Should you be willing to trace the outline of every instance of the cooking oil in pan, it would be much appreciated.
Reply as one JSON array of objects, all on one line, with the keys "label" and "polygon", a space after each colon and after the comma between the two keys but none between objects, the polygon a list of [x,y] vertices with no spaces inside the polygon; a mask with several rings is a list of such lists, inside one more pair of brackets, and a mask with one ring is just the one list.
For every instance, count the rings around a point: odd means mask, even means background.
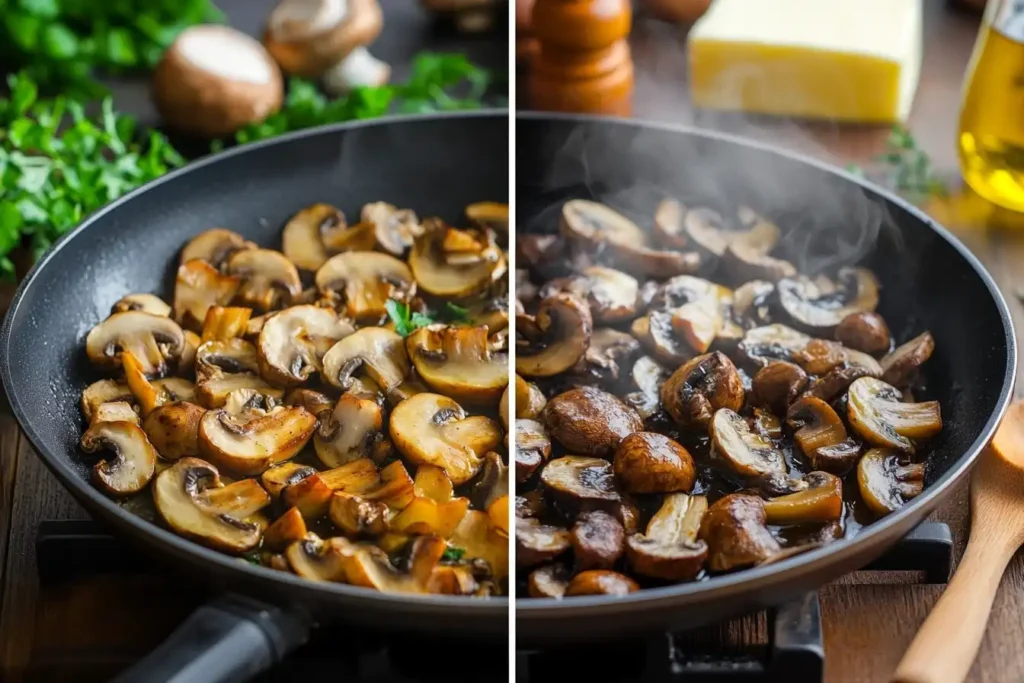
[{"label": "cooking oil in pan", "polygon": [[960,119],[958,147],[962,174],[967,184],[977,193],[992,203],[1014,211],[1024,212],[1024,3],[1020,0],[989,0],[966,78]]}]

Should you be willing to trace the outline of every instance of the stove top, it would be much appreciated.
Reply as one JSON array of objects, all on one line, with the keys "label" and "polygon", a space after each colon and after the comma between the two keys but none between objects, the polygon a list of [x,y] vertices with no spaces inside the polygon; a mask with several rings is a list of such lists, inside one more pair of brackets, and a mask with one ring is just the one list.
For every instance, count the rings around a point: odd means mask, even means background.
[{"label": "stove top", "polygon": [[[824,677],[824,651],[818,594],[813,592],[759,615],[756,622],[768,632],[767,642],[758,646],[734,646],[721,636],[726,631],[721,626],[684,633],[669,633],[644,641],[600,645],[600,657],[593,647],[575,650],[521,651],[516,654],[516,683],[562,683],[568,675],[572,680],[592,680],[604,683],[749,683],[784,680],[788,683],[819,683]],[[359,682],[419,683],[425,681],[468,682],[508,681],[507,648],[496,644],[459,642],[447,637],[410,639],[392,634],[370,633],[342,625],[322,625],[313,629],[308,642],[288,656],[285,662],[253,680],[262,683],[285,683],[330,675],[331,679]],[[41,523],[36,547],[40,580],[43,587],[90,575],[159,572],[152,562],[90,521],[50,521]],[[924,583],[945,583],[952,569],[953,539],[947,524],[928,522],[921,525],[865,571],[917,572]],[[447,664],[457,657],[458,667]],[[439,664],[424,667],[424,661]]]}]

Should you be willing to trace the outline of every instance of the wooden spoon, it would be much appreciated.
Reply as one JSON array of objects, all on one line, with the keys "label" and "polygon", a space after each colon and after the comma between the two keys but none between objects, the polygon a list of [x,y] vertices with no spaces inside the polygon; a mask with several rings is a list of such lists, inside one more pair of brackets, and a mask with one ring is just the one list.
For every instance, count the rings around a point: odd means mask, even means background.
[{"label": "wooden spoon", "polygon": [[1005,569],[1014,552],[1024,543],[1024,401],[1017,401],[1010,406],[990,446],[982,456],[973,473],[970,490],[971,513],[970,537],[963,557],[952,580],[906,652],[891,680],[895,683],[958,683],[966,678],[981,643],[996,592]]}]

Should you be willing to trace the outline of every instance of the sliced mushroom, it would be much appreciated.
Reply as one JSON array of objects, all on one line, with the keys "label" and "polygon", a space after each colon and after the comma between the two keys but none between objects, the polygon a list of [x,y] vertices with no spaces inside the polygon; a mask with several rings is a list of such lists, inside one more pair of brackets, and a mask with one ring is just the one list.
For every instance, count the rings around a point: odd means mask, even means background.
[{"label": "sliced mushroom", "polygon": [[527,584],[527,593],[529,597],[538,598],[553,598],[558,599],[563,597],[571,579],[572,574],[568,568],[562,564],[555,563],[537,568],[530,572]]},{"label": "sliced mushroom", "polygon": [[255,346],[243,339],[231,338],[231,339],[205,342],[199,348],[196,355],[197,395],[200,402],[208,408],[219,408],[224,406],[229,396],[235,391],[251,389],[263,395],[280,399],[284,392],[267,384],[259,375],[259,357]]},{"label": "sliced mushroom", "polygon": [[358,375],[367,375],[386,393],[398,387],[405,379],[409,371],[409,360],[406,352],[404,340],[394,332],[383,328],[369,327],[361,329],[337,342],[322,358],[322,377],[328,384],[346,391],[352,388],[354,381]]},{"label": "sliced mushroom", "polygon": [[342,491],[337,491],[331,496],[328,513],[332,523],[348,535],[355,536],[368,536],[375,537],[380,536],[388,531],[388,519],[390,515],[390,509],[385,503],[367,500],[357,495],[350,494]]},{"label": "sliced mushroom", "polygon": [[328,204],[318,203],[301,210],[288,221],[282,234],[282,250],[285,256],[298,268],[309,271],[317,271],[327,260],[331,254],[346,251],[371,250],[376,242],[373,224],[367,223],[349,225],[343,213],[335,207]]},{"label": "sliced mushroom", "polygon": [[600,458],[577,456],[566,456],[549,461],[544,467],[540,476],[541,482],[551,494],[570,502],[593,504],[600,508],[602,504],[617,503],[621,500],[621,495],[617,487],[611,463]]},{"label": "sliced mushroom", "polygon": [[92,472],[94,481],[107,493],[114,496],[123,496],[132,494],[144,489],[154,475],[157,458],[157,453],[147,438],[145,433],[136,423],[124,421],[116,422],[96,422],[83,435],[80,442],[81,448],[87,453],[95,453],[106,449],[114,454],[114,458],[100,460],[94,466]]},{"label": "sliced mushroom", "polygon": [[612,328],[597,328],[592,334],[590,344],[580,362],[572,369],[571,374],[575,377],[579,377],[581,383],[597,382],[614,386],[619,379],[622,369],[630,366],[633,357],[640,348],[638,343],[631,335]]},{"label": "sliced mushroom", "polygon": [[653,578],[674,581],[687,581],[695,579],[702,570],[708,555],[708,544],[703,540],[698,539],[702,519],[709,506],[705,496],[691,496],[681,493],[674,493],[665,496],[659,510],[651,519],[644,534],[634,534],[627,539],[626,552],[628,562],[636,573]]},{"label": "sliced mushroom", "polygon": [[681,364],[692,358],[694,352],[687,342],[676,335],[673,325],[673,314],[669,311],[653,311],[646,315],[635,319],[630,326],[630,333],[642,344],[646,351],[662,362],[674,366]]},{"label": "sliced mushroom", "polygon": [[639,590],[639,586],[630,578],[620,573],[608,570],[588,570],[575,575],[566,588],[565,597],[588,595],[610,595],[621,596]]},{"label": "sliced mushroom", "polygon": [[322,393],[314,390],[300,387],[288,391],[284,396],[284,404],[292,406],[300,406],[319,418],[320,414],[326,410],[333,409],[335,402]]},{"label": "sliced mushroom", "polygon": [[577,570],[602,569],[611,569],[624,553],[625,533],[622,523],[609,513],[600,510],[582,512],[577,518],[570,535]]},{"label": "sliced mushroom", "polygon": [[515,378],[515,410],[517,419],[535,419],[540,416],[547,402],[543,393],[535,384],[528,382],[517,374]]},{"label": "sliced mushroom", "polygon": [[662,386],[660,392],[661,403],[670,416],[678,423],[688,429],[703,429],[709,424],[715,411],[725,408],[734,411],[741,410],[745,397],[745,389],[735,366],[723,353],[716,351],[692,359],[676,370]]},{"label": "sliced mushroom", "polygon": [[767,325],[770,321],[770,306],[771,298],[775,291],[774,283],[762,280],[752,280],[735,289],[733,293],[732,310],[733,314],[738,320],[758,326]]},{"label": "sliced mushroom", "polygon": [[765,501],[763,505],[765,511],[767,523],[775,525],[810,524],[826,523],[840,520],[843,513],[842,481],[836,476],[825,472],[816,471],[808,474],[805,478],[809,486],[802,490]]},{"label": "sliced mushroom", "polygon": [[847,415],[851,427],[860,437],[873,446],[891,448],[912,454],[915,449],[911,440],[925,440],[941,432],[942,422],[939,403],[935,401],[916,403],[901,403],[902,395],[895,387],[875,378],[863,377],[852,383],[848,393]]},{"label": "sliced mushroom", "polygon": [[763,367],[775,360],[792,361],[794,354],[805,348],[811,338],[802,333],[780,324],[773,324],[748,330],[738,346],[738,351],[743,360],[751,367],[758,368]]},{"label": "sliced mushroom", "polygon": [[95,412],[105,403],[115,402],[134,401],[133,394],[127,384],[109,379],[102,379],[91,384],[82,391],[80,405],[83,415],[87,422],[92,422]]},{"label": "sliced mushroom", "polygon": [[867,451],[859,461],[857,469],[857,479],[861,496],[866,505],[877,515],[882,516],[897,510],[908,501],[921,493],[924,485],[925,463],[907,463],[901,454],[885,448],[875,448]]},{"label": "sliced mushroom", "polygon": [[240,554],[256,547],[260,540],[262,529],[261,524],[245,519],[269,503],[269,497],[264,499],[255,498],[250,506],[236,507],[234,513],[224,512],[211,502],[210,495],[224,486],[216,467],[200,459],[188,457],[179,460],[173,465],[157,475],[153,488],[153,498],[157,512],[174,532],[207,546],[229,553]]},{"label": "sliced mushroom", "polygon": [[112,306],[111,313],[131,311],[140,311],[164,317],[169,317],[172,311],[171,307],[156,295],[145,293],[138,293],[125,295]]},{"label": "sliced mushroom", "polygon": [[862,377],[876,377],[881,373],[865,365],[852,365],[847,363],[810,383],[805,394],[830,402],[846,392],[854,381]]},{"label": "sliced mushroom", "polygon": [[516,565],[520,567],[527,567],[551,561],[569,550],[571,546],[571,537],[569,531],[558,527],[541,524],[538,520],[531,518],[517,518],[515,534],[516,548]]},{"label": "sliced mushroom", "polygon": [[493,353],[488,338],[488,328],[484,326],[451,326],[436,324],[418,329],[406,338],[406,350],[419,376],[431,389],[461,402],[476,404],[496,404],[508,384],[508,355],[501,352]]},{"label": "sliced mushroom", "polygon": [[713,451],[716,457],[721,458],[726,466],[735,474],[741,477],[756,477],[776,473],[786,474],[787,468],[783,453],[769,439],[752,431],[748,422],[734,411],[725,407],[715,412],[710,427]]},{"label": "sliced mushroom", "polygon": [[322,370],[322,357],[335,344],[355,331],[354,327],[346,320],[339,318],[333,311],[310,305],[293,306],[271,316],[264,324],[260,333],[258,347],[259,367],[264,377],[280,386],[296,386],[306,381],[313,373]]},{"label": "sliced mushroom", "polygon": [[102,422],[129,422],[141,426],[139,416],[129,402],[123,401],[116,401],[102,403],[93,410],[89,419],[89,426]]},{"label": "sliced mushroom", "polygon": [[90,361],[98,367],[115,368],[121,365],[122,351],[130,351],[139,362],[142,372],[148,377],[161,377],[167,373],[169,364],[175,363],[185,349],[184,333],[179,325],[168,318],[139,311],[130,311],[114,314],[91,329],[86,338],[86,350]]},{"label": "sliced mushroom", "polygon": [[610,324],[632,319],[637,311],[639,300],[639,284],[634,277],[609,267],[593,266],[584,269],[579,275],[552,281],[539,291],[542,298],[547,298],[561,291],[572,294],[587,302],[595,322]]},{"label": "sliced mushroom", "polygon": [[345,581],[348,563],[353,553],[353,545],[347,538],[337,537],[323,540],[310,533],[306,537],[291,543],[284,552],[293,573],[303,578],[316,581]]},{"label": "sliced mushroom", "polygon": [[320,424],[314,435],[313,441],[317,456],[323,464],[329,468],[335,468],[357,459],[370,457],[377,442],[384,440],[383,427],[383,408],[374,400],[361,398],[347,392],[339,398],[332,411],[320,419]]},{"label": "sliced mushroom", "polygon": [[593,387],[583,387],[563,392],[549,401],[543,412],[543,420],[549,435],[560,443],[570,452],[610,458],[623,438],[644,428],[642,421],[637,413],[611,394]]},{"label": "sliced mushroom", "polygon": [[691,455],[682,445],[664,435],[652,432],[637,432],[625,437],[616,448],[613,463],[615,474],[626,492],[635,494],[666,493],[691,490],[696,478],[696,469]]},{"label": "sliced mushroom", "polygon": [[515,460],[516,482],[526,482],[540,466],[547,461],[551,451],[551,443],[543,424],[534,420],[519,419],[515,420]]},{"label": "sliced mushroom", "polygon": [[304,519],[296,507],[290,508],[267,527],[263,534],[262,543],[262,548],[275,552],[283,552],[292,544],[306,538],[308,531]]},{"label": "sliced mushroom", "polygon": [[719,500],[707,510],[702,520],[699,537],[707,543],[709,550],[707,566],[711,571],[720,572],[741,568],[764,562],[781,551],[780,545],[767,528],[764,503],[759,497],[745,494],[729,494]]},{"label": "sliced mushroom", "polygon": [[841,419],[829,404],[815,397],[805,396],[791,406],[786,415],[787,422],[794,431],[794,439],[806,457],[810,460],[819,448],[836,446],[847,438],[846,429]]},{"label": "sliced mushroom", "polygon": [[315,280],[317,288],[322,292],[338,291],[343,293],[346,313],[352,320],[362,321],[377,320],[386,314],[386,304],[388,300],[406,301],[415,294],[415,283],[412,273],[405,263],[392,256],[383,253],[363,251],[352,251],[333,256],[317,270]]},{"label": "sliced mushroom", "polygon": [[687,210],[681,203],[674,199],[669,198],[661,201],[657,207],[654,216],[654,235],[661,246],[667,249],[678,249],[687,246],[689,241],[684,228],[683,220]]},{"label": "sliced mushroom", "polygon": [[225,306],[230,303],[237,293],[241,283],[241,278],[231,275],[223,274],[206,260],[199,258],[193,258],[182,263],[177,270],[173,306],[175,320],[190,329],[197,330],[201,327],[211,306]]},{"label": "sliced mushroom", "polygon": [[266,249],[250,249],[234,253],[227,263],[227,273],[240,278],[241,282],[235,297],[241,304],[262,312],[266,312],[289,305],[293,299],[299,296],[302,290],[301,280],[295,266],[280,252]]},{"label": "sliced mushroom", "polygon": [[423,233],[415,238],[409,258],[409,266],[419,286],[425,291],[435,296],[448,297],[467,297],[483,290],[506,273],[507,267],[502,251],[495,242],[494,232],[487,230],[456,230],[438,219],[429,219],[423,222]]},{"label": "sliced mushroom", "polygon": [[419,219],[411,209],[399,209],[393,205],[383,202],[374,202],[363,205],[361,217],[361,221],[371,223],[374,227],[377,242],[384,250],[393,255],[401,257],[412,246],[414,239],[421,231]]},{"label": "sliced mushroom", "polygon": [[[278,498],[284,489],[291,485],[318,474],[317,470],[310,466],[291,462],[283,462],[268,469],[261,476],[261,482],[265,490],[274,498]],[[377,481],[377,470],[371,463],[365,463],[369,470],[371,484]]]},{"label": "sliced mushroom", "polygon": [[393,409],[389,419],[390,434],[397,449],[413,463],[435,465],[445,470],[454,485],[459,485],[471,479],[480,470],[483,455],[499,447],[503,435],[499,425],[492,419],[482,416],[468,416],[458,403],[447,397],[430,393],[422,393],[402,401]]},{"label": "sliced mushroom", "polygon": [[897,387],[906,387],[914,378],[918,368],[930,358],[934,350],[934,340],[930,332],[926,331],[908,342],[898,347],[880,361],[882,380]]},{"label": "sliced mushroom", "polygon": [[222,268],[233,254],[238,251],[257,248],[255,244],[246,240],[240,235],[232,231],[221,228],[214,228],[201,233],[188,242],[182,251],[179,264],[183,265],[194,259],[200,259],[217,269]]},{"label": "sliced mushroom", "polygon": [[580,199],[566,201],[562,206],[560,228],[562,234],[566,239],[589,248],[596,248],[604,244],[645,246],[646,236],[642,229],[626,217],[601,203]]},{"label": "sliced mushroom", "polygon": [[297,507],[305,518],[314,519],[327,513],[332,495],[338,491],[369,501],[381,502],[393,510],[400,510],[414,498],[413,482],[403,464],[397,461],[379,471],[370,459],[358,459],[333,469],[321,472],[308,471],[299,467],[278,466],[265,472],[262,478],[269,491],[279,490],[279,496],[286,504]]},{"label": "sliced mushroom", "polygon": [[486,564],[492,579],[499,581],[504,579],[508,572],[508,537],[504,536],[491,526],[488,515],[480,510],[469,510],[464,517],[449,540],[449,544],[466,550],[464,559],[482,561]]},{"label": "sliced mushroom", "polygon": [[790,404],[797,399],[808,383],[808,377],[802,368],[795,364],[784,361],[772,361],[762,368],[754,375],[752,385],[752,401],[755,405],[764,406],[768,408],[778,415],[785,415]]},{"label": "sliced mushroom", "polygon": [[770,256],[763,250],[763,246],[740,239],[733,238],[723,253],[721,264],[723,270],[732,281],[743,282],[751,280],[764,280],[770,282],[779,282],[797,275],[797,271],[794,265],[787,261]]},{"label": "sliced mushroom", "polygon": [[200,453],[198,441],[199,423],[206,410],[200,406],[187,402],[174,402],[161,405],[146,416],[142,426],[150,442],[162,457],[169,460],[175,460],[185,457],[197,457]]},{"label": "sliced mushroom", "polygon": [[417,496],[391,519],[389,525],[393,532],[405,534],[435,534],[446,539],[452,535],[469,508],[469,499],[461,497],[441,502],[423,496]]},{"label": "sliced mushroom", "polygon": [[642,419],[646,419],[657,413],[661,408],[660,398],[659,394],[661,385],[669,378],[670,373],[651,356],[642,356],[634,363],[631,373],[631,379],[638,390],[627,394],[624,398],[625,403],[636,410]]},{"label": "sliced mushroom", "polygon": [[244,307],[228,307],[217,305],[208,307],[202,326],[202,342],[215,341],[222,341],[245,336],[251,316],[252,310]]},{"label": "sliced mushroom", "polygon": [[[501,456],[497,453],[491,452],[485,455],[483,467],[471,488],[470,497],[475,506],[481,509],[490,511],[503,498],[507,498],[509,490],[508,483],[508,468]],[[500,526],[507,528],[507,514]],[[451,499],[450,493],[446,499]]]},{"label": "sliced mushroom", "polygon": [[588,347],[593,328],[593,323],[589,307],[577,297],[563,292],[547,298],[542,301],[535,316],[518,316],[516,335],[516,373],[529,377],[547,377],[559,374],[575,366],[583,356]]},{"label": "sliced mushroom", "polygon": [[683,226],[687,239],[706,254],[720,258],[724,253],[733,236],[725,225],[721,215],[709,208],[700,207],[687,210],[683,217]]},{"label": "sliced mushroom", "polygon": [[823,291],[820,283],[806,277],[787,277],[777,283],[779,304],[795,325],[811,333],[832,336],[838,325],[850,314],[860,312],[872,312],[877,308],[879,284],[873,273],[865,268],[844,268],[839,271],[837,291]]},{"label": "sliced mushroom", "polygon": [[835,331],[835,339],[845,346],[869,354],[881,353],[889,350],[891,346],[891,334],[885,320],[876,312],[855,312],[848,315],[840,322]]},{"label": "sliced mushroom", "polygon": [[269,410],[251,408],[235,415],[224,409],[210,410],[201,418],[199,430],[199,442],[201,451],[206,458],[217,466],[245,475],[260,474],[274,464],[291,458],[302,449],[311,437],[316,426],[316,418],[301,407],[290,407],[280,406]]},{"label": "sliced mushroom", "polygon": [[793,361],[799,365],[808,373],[814,375],[824,375],[844,363],[846,358],[847,350],[837,342],[821,339],[811,339],[805,347],[793,354]]}]

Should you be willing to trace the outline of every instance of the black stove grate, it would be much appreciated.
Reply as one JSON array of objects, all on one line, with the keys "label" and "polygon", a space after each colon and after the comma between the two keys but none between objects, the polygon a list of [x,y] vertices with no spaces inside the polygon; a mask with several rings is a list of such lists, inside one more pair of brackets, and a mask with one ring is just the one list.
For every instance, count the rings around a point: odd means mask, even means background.
[{"label": "black stove grate", "polygon": [[[756,683],[784,680],[788,683],[821,683],[824,672],[824,650],[818,593],[813,592],[766,612],[768,644],[737,652],[706,646],[706,640],[673,633],[639,642],[600,646],[601,657],[593,657],[593,649],[518,652],[516,662],[517,683],[562,683],[566,678],[614,683]],[[315,628],[308,643],[288,657],[287,663],[257,679],[269,683],[306,680],[312,675],[328,672],[344,680],[404,682],[443,680],[449,683],[460,680],[460,671],[467,673],[466,681],[508,681],[506,651],[484,643],[459,648],[460,666],[426,673],[422,662],[436,660],[437,651],[450,652],[454,644],[419,638],[412,642],[383,634],[353,634],[338,626]],[[90,521],[45,521],[40,525],[36,550],[41,584],[48,584],[93,574],[159,571],[150,561]],[[925,522],[864,571],[917,571],[925,583],[945,583],[950,575],[954,556],[951,530],[943,523]]]}]

